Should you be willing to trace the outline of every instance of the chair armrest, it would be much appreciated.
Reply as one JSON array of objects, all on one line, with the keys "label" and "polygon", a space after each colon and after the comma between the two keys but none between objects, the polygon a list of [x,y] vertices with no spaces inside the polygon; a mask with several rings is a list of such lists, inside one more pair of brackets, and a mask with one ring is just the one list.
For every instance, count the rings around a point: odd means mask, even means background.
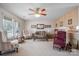
[{"label": "chair armrest", "polygon": [[3,51],[5,51],[13,49],[11,43],[9,42],[3,42]]}]

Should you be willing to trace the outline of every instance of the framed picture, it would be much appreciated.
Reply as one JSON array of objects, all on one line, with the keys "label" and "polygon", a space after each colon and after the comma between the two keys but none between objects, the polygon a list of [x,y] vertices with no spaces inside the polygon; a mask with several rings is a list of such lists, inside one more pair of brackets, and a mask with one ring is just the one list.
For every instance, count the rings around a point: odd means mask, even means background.
[{"label": "framed picture", "polygon": [[60,22],[60,27],[64,26],[63,25],[63,21]]},{"label": "framed picture", "polygon": [[55,26],[57,27],[58,25],[56,22]]},{"label": "framed picture", "polygon": [[44,25],[45,28],[51,28],[51,25]]},{"label": "framed picture", "polygon": [[68,21],[68,25],[71,25],[72,23],[72,19],[69,19]]},{"label": "framed picture", "polygon": [[44,24],[37,24],[37,29],[44,29]]}]

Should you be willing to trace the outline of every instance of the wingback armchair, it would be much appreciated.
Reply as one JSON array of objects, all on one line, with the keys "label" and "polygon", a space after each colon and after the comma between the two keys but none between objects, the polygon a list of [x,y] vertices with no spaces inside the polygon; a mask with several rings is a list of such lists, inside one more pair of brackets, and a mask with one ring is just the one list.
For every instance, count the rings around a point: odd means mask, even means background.
[{"label": "wingback armchair", "polygon": [[19,47],[18,40],[8,41],[3,39],[7,38],[6,39],[8,38],[4,37],[6,38],[2,38],[6,35],[4,34],[6,33],[0,32],[0,54],[1,54],[7,53],[13,51],[18,51],[18,45]]}]

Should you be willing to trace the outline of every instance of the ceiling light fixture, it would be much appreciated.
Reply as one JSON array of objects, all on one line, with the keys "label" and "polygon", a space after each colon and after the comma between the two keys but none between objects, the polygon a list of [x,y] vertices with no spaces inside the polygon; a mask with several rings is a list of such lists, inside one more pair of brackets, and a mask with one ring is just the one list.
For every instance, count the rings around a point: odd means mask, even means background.
[{"label": "ceiling light fixture", "polygon": [[33,16],[37,17],[40,17],[40,14],[36,14]]}]

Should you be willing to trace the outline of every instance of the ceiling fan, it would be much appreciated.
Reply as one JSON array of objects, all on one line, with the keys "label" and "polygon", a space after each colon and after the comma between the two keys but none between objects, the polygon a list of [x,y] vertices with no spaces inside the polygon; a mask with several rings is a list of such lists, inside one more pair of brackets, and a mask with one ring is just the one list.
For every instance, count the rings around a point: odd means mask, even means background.
[{"label": "ceiling fan", "polygon": [[28,9],[34,13],[28,14],[31,15],[35,15],[37,17],[44,16],[48,15],[46,13],[46,9],[44,8],[40,8],[32,9],[30,8]]}]

